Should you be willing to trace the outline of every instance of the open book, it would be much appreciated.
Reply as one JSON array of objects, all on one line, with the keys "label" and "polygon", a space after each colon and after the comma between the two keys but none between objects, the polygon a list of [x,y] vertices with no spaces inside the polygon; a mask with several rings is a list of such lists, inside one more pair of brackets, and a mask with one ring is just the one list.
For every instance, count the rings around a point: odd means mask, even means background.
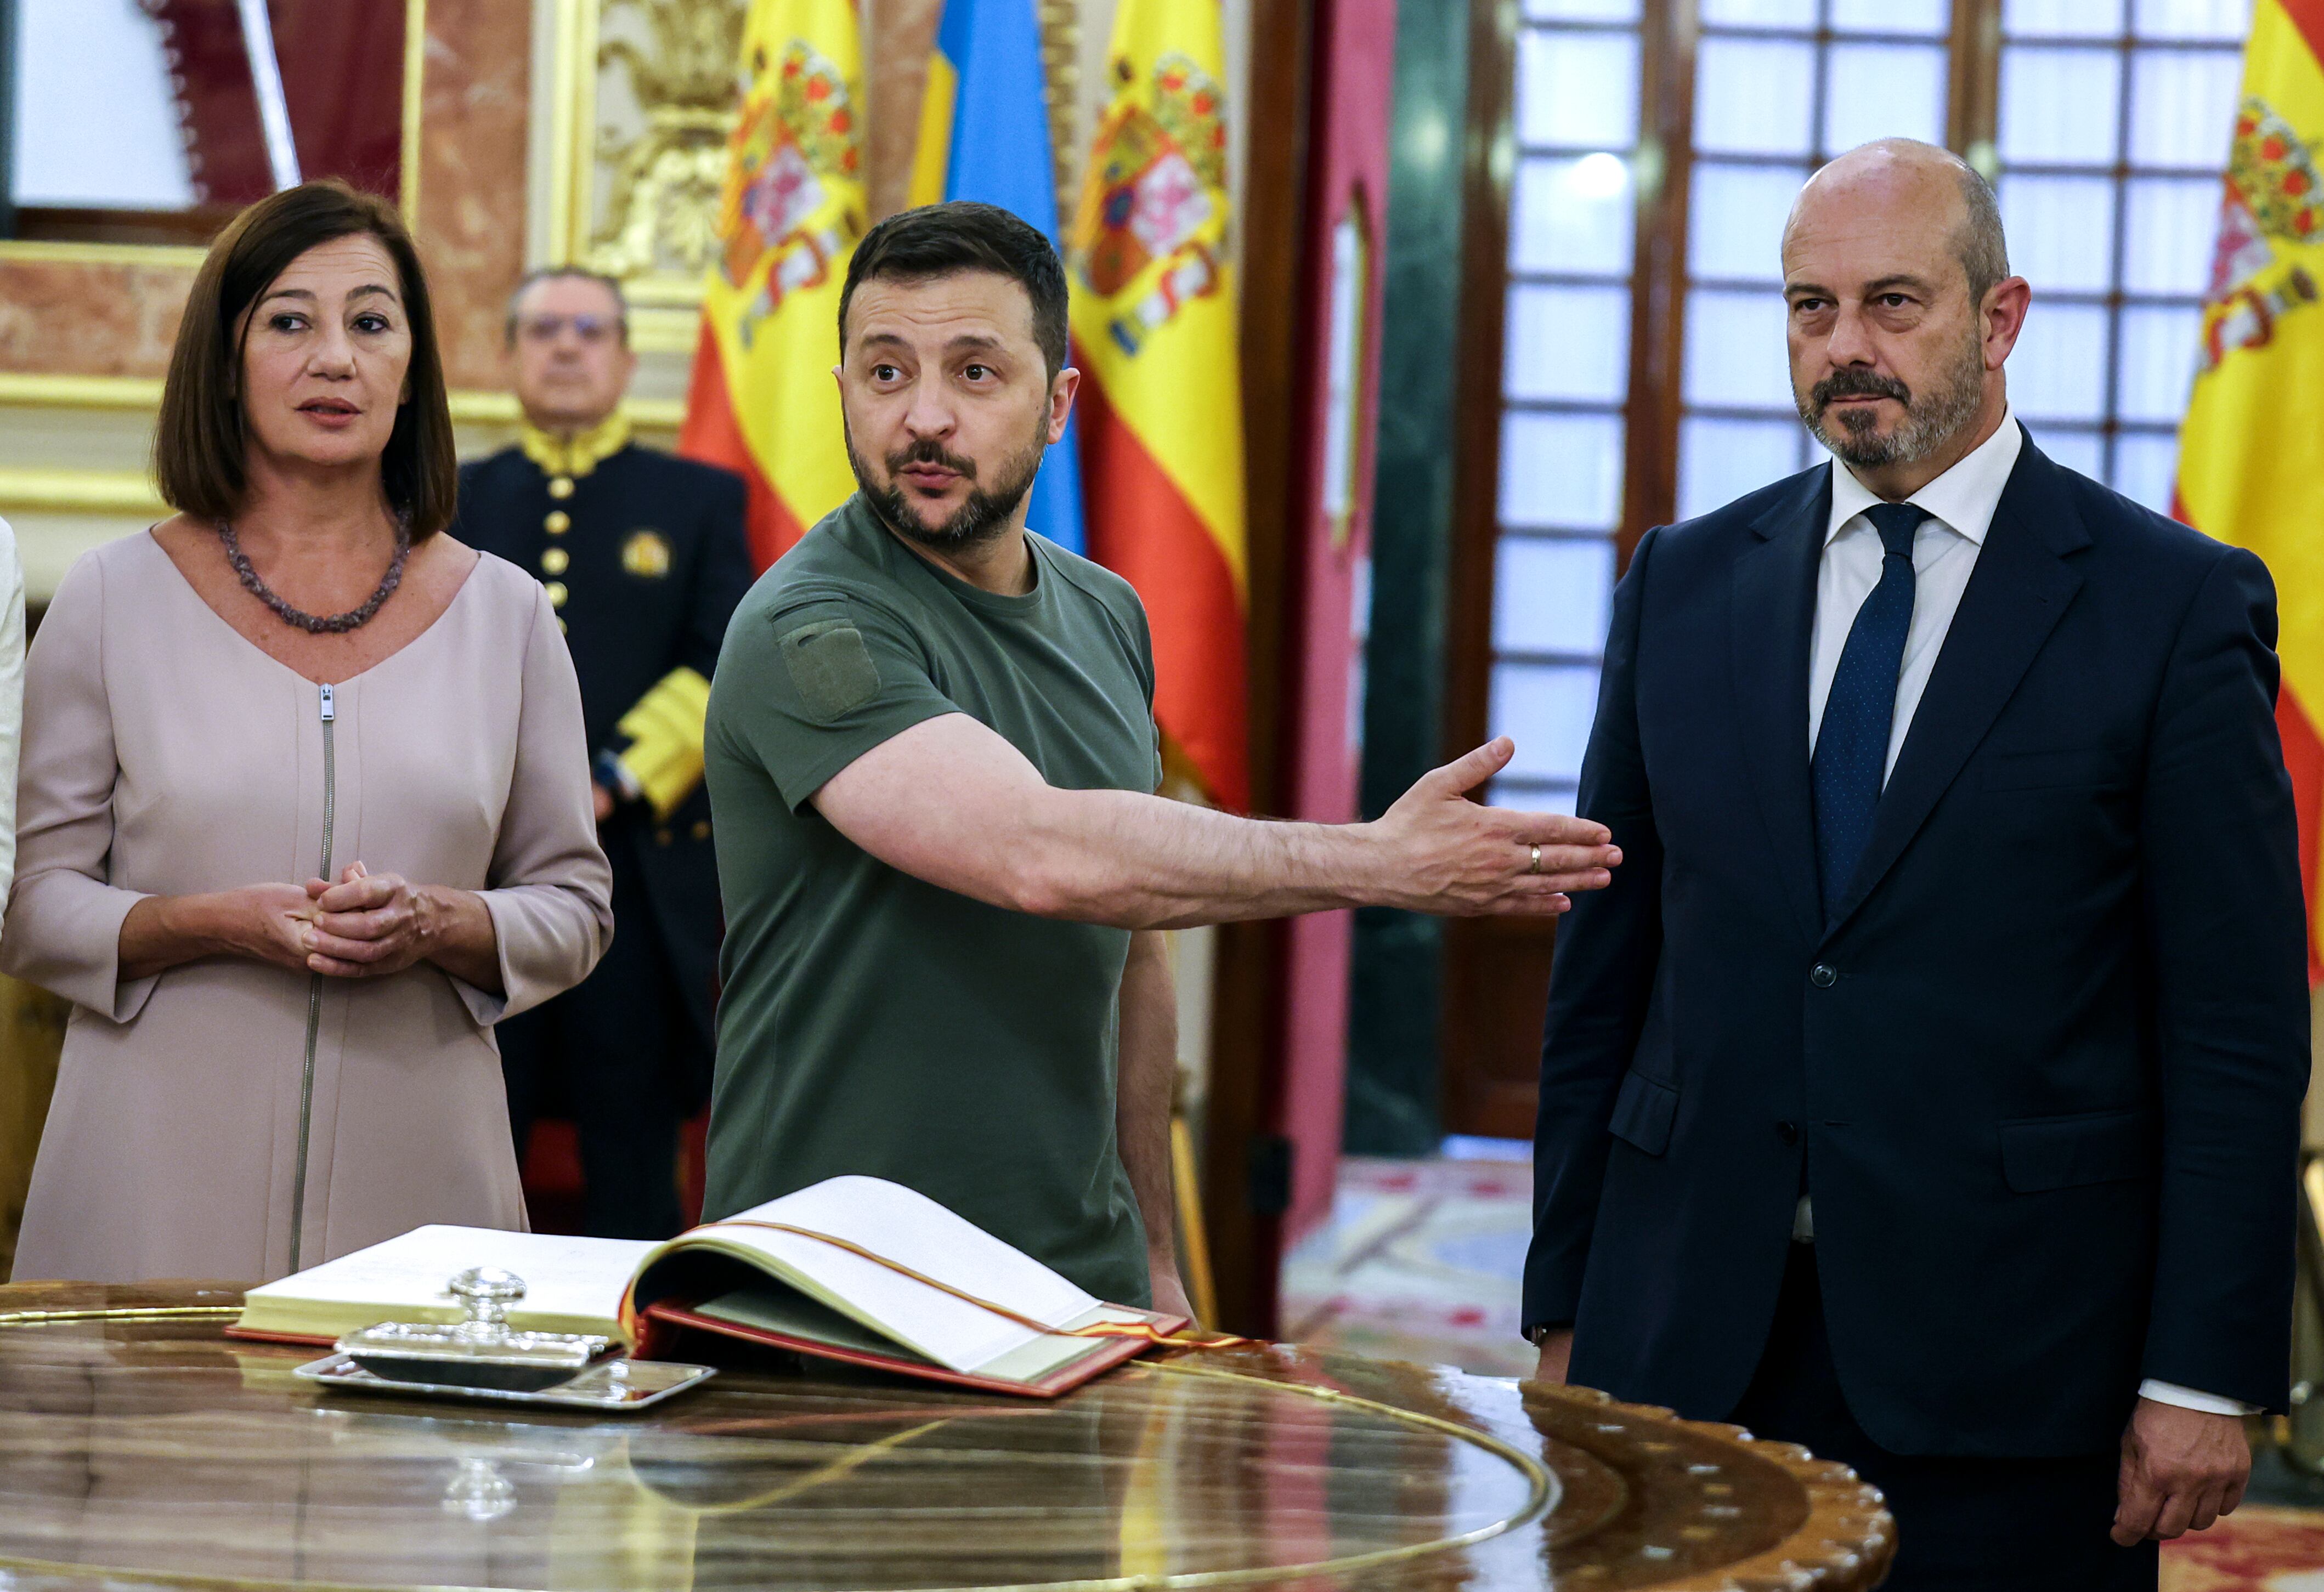
[{"label": "open book", "polygon": [[[429,1226],[249,1292],[234,1336],[325,1343],[381,1320],[456,1321],[462,1312],[444,1286],[453,1274],[475,1265],[502,1266],[525,1279],[528,1295],[508,1315],[520,1330],[591,1333],[619,1339],[650,1358],[687,1328],[917,1376],[1019,1394],[1054,1396],[1136,1355],[1151,1342],[1141,1325],[1167,1334],[1185,1321],[1098,1301],[1039,1263],[916,1192],[878,1178],[848,1176],[830,1180],[657,1244]],[[1132,1328],[1131,1336],[1082,1335],[1110,1323]]]}]

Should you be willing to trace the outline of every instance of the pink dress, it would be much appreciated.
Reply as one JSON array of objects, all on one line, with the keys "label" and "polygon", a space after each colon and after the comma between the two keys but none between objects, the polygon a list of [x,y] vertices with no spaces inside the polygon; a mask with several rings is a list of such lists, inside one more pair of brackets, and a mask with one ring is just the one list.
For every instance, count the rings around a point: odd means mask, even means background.
[{"label": "pink dress", "polygon": [[[512,565],[485,554],[434,625],[391,657],[327,692],[272,658],[208,608],[149,533],[103,546],[75,563],[49,607],[27,660],[16,886],[0,934],[0,968],[75,1002],[23,1221],[15,1277],[116,1281],[173,1277],[266,1281],[429,1222],[521,1229],[525,1216],[492,1024],[580,982],[611,941],[610,872],[595,834],[580,699],[571,660],[541,586]],[[495,927],[505,995],[487,995],[427,962],[378,980],[332,980],[235,958],[208,958],[135,980],[121,977],[116,949],[122,920],[140,897],[329,877],[358,859],[372,871],[484,892]]]}]

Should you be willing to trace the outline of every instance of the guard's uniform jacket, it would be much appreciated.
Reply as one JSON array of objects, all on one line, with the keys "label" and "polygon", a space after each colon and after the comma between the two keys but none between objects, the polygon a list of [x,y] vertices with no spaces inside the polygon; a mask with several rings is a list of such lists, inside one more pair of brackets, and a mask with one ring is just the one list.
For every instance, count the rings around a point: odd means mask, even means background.
[{"label": "guard's uniform jacket", "polygon": [[[744,483],[730,472],[633,445],[620,414],[568,439],[525,427],[520,444],[461,467],[456,537],[533,573],[544,584],[572,651],[597,781],[623,797],[600,831],[615,874],[616,949],[580,989],[502,1027],[518,1132],[530,1126],[533,1079],[519,1077],[537,1048],[546,1085],[567,1099],[581,1130],[589,1229],[630,1237],[675,1219],[667,1159],[656,1145],[591,1146],[593,1118],[605,1118],[597,1137],[659,1138],[662,1095],[682,1117],[706,1098],[713,1050],[715,967],[721,924],[709,804],[702,782],[702,732],[710,676],[733,609],[753,579],[744,531]],[[613,1209],[642,1198],[659,1216]]]}]

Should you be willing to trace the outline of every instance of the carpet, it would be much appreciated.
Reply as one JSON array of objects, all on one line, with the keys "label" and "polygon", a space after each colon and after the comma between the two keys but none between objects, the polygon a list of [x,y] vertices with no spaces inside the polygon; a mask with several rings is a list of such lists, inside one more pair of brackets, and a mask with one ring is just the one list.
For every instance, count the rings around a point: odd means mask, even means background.
[{"label": "carpet", "polygon": [[[1342,1161],[1333,1218],[1293,1249],[1283,1274],[1282,1318],[1286,1339],[1315,1347],[1384,1358],[1453,1366],[1480,1375],[1529,1376],[1536,1356],[1519,1336],[1519,1287],[1531,1220],[1531,1169],[1512,1146],[1469,1144],[1467,1156],[1411,1161],[1349,1157]],[[2162,1592],[2324,1592],[2324,1507],[2294,1507],[2293,1503],[2324,1504],[2324,1484],[2292,1471],[2274,1453],[2261,1454],[2250,1502],[2212,1529],[2164,1545]]]}]

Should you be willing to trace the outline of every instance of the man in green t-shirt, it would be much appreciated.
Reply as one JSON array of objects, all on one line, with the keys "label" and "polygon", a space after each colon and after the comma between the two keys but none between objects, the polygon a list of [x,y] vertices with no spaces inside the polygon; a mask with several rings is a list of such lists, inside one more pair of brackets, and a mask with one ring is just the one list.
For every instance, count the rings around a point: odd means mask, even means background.
[{"label": "man in green t-shirt", "polygon": [[1513,748],[1500,740],[1425,778],[1377,823],[1334,826],[1252,822],[1160,797],[1152,655],[1142,604],[1124,580],[1023,529],[1027,498],[1045,448],[1061,437],[1079,377],[1066,359],[1066,279],[1047,239],[1005,210],[961,202],[908,211],[875,226],[855,249],[840,303],[839,387],[858,492],[761,579],[735,612],[713,681],[705,749],[727,925],[705,1216],[716,1218],[843,1173],[881,1175],[926,1193],[1103,1298],[1188,1313],[1174,1253],[1167,1117],[1176,1063],[1175,997],[1160,929],[1370,904],[1442,913],[1555,913],[1570,890],[1602,888],[1620,856],[1592,822],[1484,807],[1463,796],[1505,764]]}]

